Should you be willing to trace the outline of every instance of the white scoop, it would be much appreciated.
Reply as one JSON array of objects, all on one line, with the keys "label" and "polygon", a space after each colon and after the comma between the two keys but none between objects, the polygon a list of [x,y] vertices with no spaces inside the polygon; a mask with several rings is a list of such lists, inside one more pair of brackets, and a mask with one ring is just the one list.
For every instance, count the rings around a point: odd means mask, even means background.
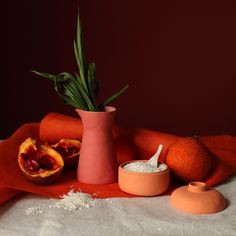
[{"label": "white scoop", "polygon": [[158,159],[162,150],[163,146],[164,145],[160,144],[157,151],[147,162],[147,164],[148,164],[152,166],[158,167]]}]

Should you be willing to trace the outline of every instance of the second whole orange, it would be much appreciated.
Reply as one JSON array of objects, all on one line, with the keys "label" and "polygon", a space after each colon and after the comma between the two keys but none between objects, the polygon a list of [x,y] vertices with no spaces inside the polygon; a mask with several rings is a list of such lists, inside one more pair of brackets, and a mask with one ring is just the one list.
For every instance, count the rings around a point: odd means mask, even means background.
[{"label": "second whole orange", "polygon": [[170,146],[167,152],[166,159],[165,161],[168,166],[173,174],[174,178],[183,182],[188,183],[192,181],[202,181],[206,177],[209,172],[211,168],[211,157],[210,153],[204,145],[200,141],[195,138],[191,137],[181,138],[175,143]]}]

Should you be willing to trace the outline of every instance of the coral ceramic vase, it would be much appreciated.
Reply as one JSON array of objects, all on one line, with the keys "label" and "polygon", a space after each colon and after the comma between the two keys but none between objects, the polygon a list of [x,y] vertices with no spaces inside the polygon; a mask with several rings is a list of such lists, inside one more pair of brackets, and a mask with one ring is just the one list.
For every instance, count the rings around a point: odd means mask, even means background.
[{"label": "coral ceramic vase", "polygon": [[226,203],[224,198],[221,194],[221,193],[214,189],[207,187],[205,183],[201,182],[191,182],[188,186],[184,186],[177,189],[172,193],[170,200],[170,204],[175,208],[182,211],[197,214],[209,214],[219,212],[223,210],[226,206]]},{"label": "coral ceramic vase", "polygon": [[79,162],[78,165],[77,177],[80,182],[91,184],[107,184],[112,183],[117,181],[117,177],[118,173],[116,154],[112,132],[112,128],[116,111],[116,108],[106,106],[103,112],[94,112],[77,109],[76,110],[81,118],[83,127],[82,145],[81,145]]}]

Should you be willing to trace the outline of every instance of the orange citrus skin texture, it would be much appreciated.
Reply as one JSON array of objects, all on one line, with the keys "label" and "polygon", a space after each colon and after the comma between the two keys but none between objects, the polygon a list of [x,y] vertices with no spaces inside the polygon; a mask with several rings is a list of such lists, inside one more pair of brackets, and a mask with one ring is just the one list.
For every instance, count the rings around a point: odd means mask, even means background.
[{"label": "orange citrus skin texture", "polygon": [[186,183],[193,181],[202,181],[206,177],[209,172],[211,168],[211,157],[209,152],[205,146],[198,140],[194,138],[188,137],[186,138],[181,138],[175,143],[169,147],[166,157],[165,161],[172,173],[176,179]]}]

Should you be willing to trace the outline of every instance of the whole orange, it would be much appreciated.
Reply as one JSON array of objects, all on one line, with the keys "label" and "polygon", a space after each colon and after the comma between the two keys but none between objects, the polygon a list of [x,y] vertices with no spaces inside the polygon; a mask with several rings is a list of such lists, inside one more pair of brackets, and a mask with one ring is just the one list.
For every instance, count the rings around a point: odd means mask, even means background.
[{"label": "whole orange", "polygon": [[169,168],[170,168],[171,172],[177,179],[182,181],[186,183],[193,181],[202,181],[206,177],[209,172],[211,168],[211,158],[210,153],[204,145],[198,140],[192,137],[188,137],[186,138],[181,138],[175,143],[169,147],[165,161]]}]

